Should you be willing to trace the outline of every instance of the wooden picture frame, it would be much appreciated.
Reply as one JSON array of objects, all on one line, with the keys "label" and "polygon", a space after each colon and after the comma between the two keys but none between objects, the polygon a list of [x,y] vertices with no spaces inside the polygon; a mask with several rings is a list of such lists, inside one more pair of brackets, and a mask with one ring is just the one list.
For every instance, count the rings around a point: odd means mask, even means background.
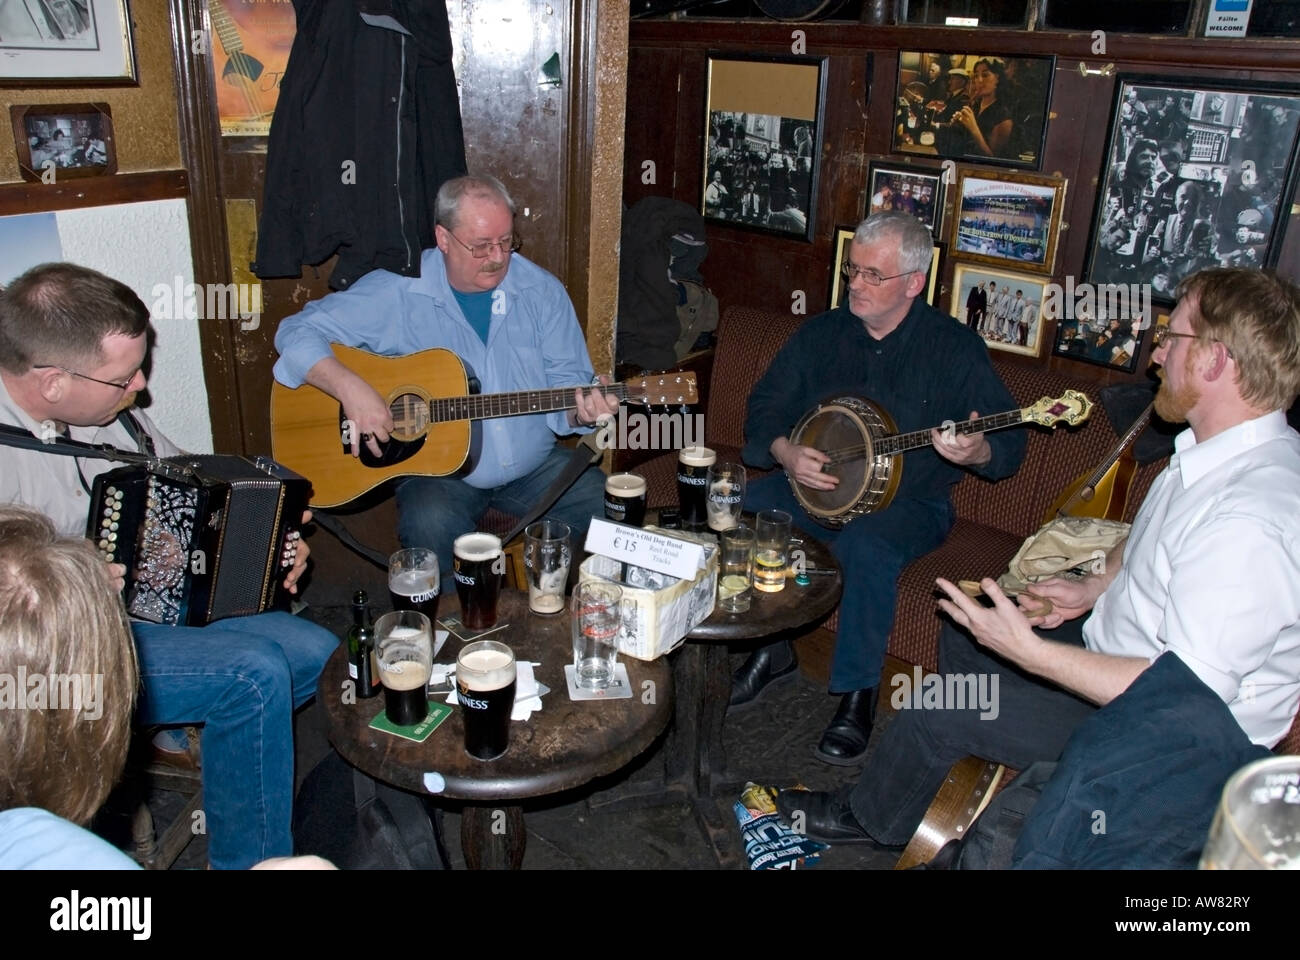
[{"label": "wooden picture frame", "polygon": [[899,209],[912,214],[929,228],[933,237],[939,240],[944,219],[945,187],[943,170],[936,168],[872,161],[868,172],[866,216],[887,210]]},{"label": "wooden picture frame", "polygon": [[1067,181],[1034,174],[959,168],[952,223],[949,232],[949,253],[969,261],[1050,274],[1055,263]]},{"label": "wooden picture frame", "polygon": [[[1015,273],[972,263],[958,262],[954,267],[950,312],[957,321],[973,328],[991,349],[1035,357],[1040,355],[1044,323],[1043,308],[1049,278]],[[983,307],[971,300],[971,293],[977,286],[987,291],[990,282],[995,288],[986,294]]]},{"label": "wooden picture frame", "polygon": [[5,4],[0,11],[0,87],[59,87],[121,85],[134,85],[138,83],[130,13],[127,0],[86,0],[85,4],[53,3],[36,4],[17,2]]},{"label": "wooden picture frame", "polygon": [[110,106],[106,103],[74,103],[65,104],[14,105],[10,109],[15,145],[21,175],[25,181],[49,183],[65,180],[112,175],[117,171],[117,158]]},{"label": "wooden picture frame", "polygon": [[[834,240],[834,260],[832,272],[829,309],[836,309],[847,292],[847,285],[841,272],[847,259],[849,247],[856,230],[856,226],[841,226],[836,229]],[[927,280],[926,293],[926,302],[933,306],[937,306],[936,300],[938,295],[941,270],[942,248],[941,244],[934,244]]]},{"label": "wooden picture frame", "polygon": [[749,57],[735,54],[709,53],[705,111],[705,151],[699,208],[707,221],[766,232],[810,242],[815,227],[825,96],[826,70],[823,58],[791,57]]},{"label": "wooden picture frame", "polygon": [[903,50],[899,52],[892,145],[893,152],[1037,170],[1041,167],[1055,68],[1055,56],[1006,56],[985,54]]},{"label": "wooden picture frame", "polygon": [[1117,81],[1103,173],[1088,244],[1085,275],[1091,284],[1136,284],[1149,286],[1152,301],[1170,307],[1177,282],[1196,270],[1212,267],[1270,268],[1276,264],[1297,183],[1297,149],[1300,144],[1300,85],[1197,78],[1191,79],[1122,74]]}]

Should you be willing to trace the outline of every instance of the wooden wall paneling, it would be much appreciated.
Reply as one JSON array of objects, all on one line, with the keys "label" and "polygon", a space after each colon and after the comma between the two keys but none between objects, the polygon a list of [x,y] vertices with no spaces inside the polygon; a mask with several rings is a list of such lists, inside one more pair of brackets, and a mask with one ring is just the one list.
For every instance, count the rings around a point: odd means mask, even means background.
[{"label": "wooden wall paneling", "polygon": [[[627,77],[636,77],[636,82],[626,84],[626,114],[641,116],[646,109],[664,116],[663,122],[655,123],[638,122],[626,124],[624,148],[624,200],[629,207],[646,196],[671,196],[679,138],[675,136],[676,123],[666,121],[669,116],[675,121],[685,104],[678,97],[677,86],[681,60],[681,51],[651,50],[633,47],[628,50]],[[643,165],[647,160],[654,163],[654,183],[643,183]]]}]

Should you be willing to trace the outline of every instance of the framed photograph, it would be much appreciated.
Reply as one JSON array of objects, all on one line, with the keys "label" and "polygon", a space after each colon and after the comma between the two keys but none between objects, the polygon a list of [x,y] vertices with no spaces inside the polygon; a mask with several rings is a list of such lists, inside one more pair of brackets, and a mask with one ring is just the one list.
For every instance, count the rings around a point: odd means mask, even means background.
[{"label": "framed photograph", "polygon": [[[834,248],[835,252],[831,284],[830,309],[836,309],[847,294],[847,284],[843,272],[848,260],[849,250],[856,228],[855,226],[841,226],[836,228]],[[942,248],[937,243],[934,247],[927,280],[926,295],[926,302],[935,307],[939,288]]]},{"label": "framed photograph", "polygon": [[940,235],[944,209],[944,184],[941,170],[873,163],[869,167],[867,216],[885,210],[900,210],[914,215],[930,229],[936,241]]},{"label": "framed photograph", "polygon": [[[1054,354],[1097,365],[1123,373],[1133,373],[1142,348],[1149,337],[1151,326],[1139,316],[1128,319],[1107,319],[1094,317],[1087,311],[1075,310],[1073,318],[1060,320],[1057,325]],[[1167,324],[1169,316],[1163,316],[1162,320]]]},{"label": "framed photograph", "polygon": [[1048,279],[963,263],[955,263],[951,313],[958,320],[978,332],[990,348],[1034,357],[1038,357],[1043,324],[1043,306]]},{"label": "framed photograph", "polygon": [[0,3],[0,86],[95,86],[138,83],[127,0],[7,0]]},{"label": "framed photograph", "polygon": [[1040,168],[1055,67],[1054,56],[1011,57],[976,53],[949,53],[900,51],[892,148],[894,152],[1036,169]]},{"label": "framed photograph", "polygon": [[784,58],[755,59],[711,54],[709,58],[706,112],[706,148],[701,207],[706,220],[762,230],[810,241],[813,229],[822,130],[821,113],[824,100],[825,71],[822,59]]},{"label": "framed photograph", "polygon": [[10,109],[20,173],[25,181],[50,183],[62,180],[109,175],[116,172],[117,161],[110,108],[106,103],[15,105]]},{"label": "framed photograph", "polygon": [[953,225],[949,237],[950,252],[967,260],[1002,265],[1014,264],[1017,268],[1047,274],[1051,273],[1055,260],[1066,181],[1037,175],[1012,172],[975,171],[959,169]]},{"label": "framed photograph", "polygon": [[1236,266],[1255,268],[1275,266],[1295,189],[1297,135],[1300,130],[1300,85],[1121,76],[1117,83],[1103,177],[1089,241],[1086,276],[1093,284],[1141,284],[1149,287],[1152,302],[1170,306],[1177,283],[1190,273],[1207,267]]}]

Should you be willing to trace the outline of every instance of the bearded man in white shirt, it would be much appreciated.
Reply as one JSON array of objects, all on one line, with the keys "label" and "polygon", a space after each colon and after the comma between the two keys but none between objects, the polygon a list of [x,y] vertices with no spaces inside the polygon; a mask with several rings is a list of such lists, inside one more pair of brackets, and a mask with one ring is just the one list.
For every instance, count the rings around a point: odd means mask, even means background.
[{"label": "bearded man in white shirt", "polygon": [[[936,582],[947,597],[938,604],[962,630],[948,624],[940,638],[940,673],[998,676],[998,709],[903,709],[886,729],[858,783],[835,793],[782,792],[777,806],[788,820],[800,817],[809,836],[828,842],[906,844],[952,763],[970,753],[1023,770],[1034,761],[1056,759],[1075,728],[1118,696],[1161,655],[1172,652],[1223,701],[1250,741],[1270,748],[1286,735],[1300,705],[1300,436],[1286,424],[1285,413],[1300,391],[1300,287],[1272,274],[1238,269],[1202,270],[1183,282],[1169,327],[1157,332],[1153,361],[1161,366],[1156,411],[1162,419],[1190,425],[1177,438],[1169,467],[1154,481],[1125,543],[1112,550],[1101,570],[1081,580],[1048,579],[1012,603],[989,578],[981,584],[994,606],[982,607],[944,578]],[[1051,639],[1035,631],[1035,626],[1056,632]],[[1070,622],[1083,625],[1069,637]]]}]

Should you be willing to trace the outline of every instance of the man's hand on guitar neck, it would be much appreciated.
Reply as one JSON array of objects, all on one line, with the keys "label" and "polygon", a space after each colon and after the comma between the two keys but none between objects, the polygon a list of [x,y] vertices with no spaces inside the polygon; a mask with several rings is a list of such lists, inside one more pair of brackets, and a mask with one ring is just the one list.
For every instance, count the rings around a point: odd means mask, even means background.
[{"label": "man's hand on guitar neck", "polygon": [[359,376],[333,356],[324,358],[311,367],[305,378],[306,382],[332,396],[342,404],[345,418],[351,428],[350,451],[355,458],[360,455],[360,445],[364,442],[375,458],[383,455],[379,445],[388,440],[394,425],[391,412],[380,394]]},{"label": "man's hand on guitar neck", "polygon": [[[950,426],[937,428],[931,431],[933,445],[938,454],[953,463],[962,466],[982,466],[992,459],[992,449],[985,433],[969,435],[959,433]],[[968,420],[975,421],[979,416],[976,411],[972,411]]]},{"label": "man's hand on guitar neck", "polygon": [[619,399],[599,388],[609,385],[609,377],[601,374],[598,378],[600,386],[585,390],[581,388],[575,388],[575,397],[576,409],[567,410],[569,424],[574,427],[592,427],[602,420],[618,415]]},{"label": "man's hand on guitar neck", "polygon": [[803,486],[819,490],[833,490],[839,483],[839,478],[823,472],[823,466],[831,461],[827,454],[808,446],[792,444],[787,437],[779,437],[771,443],[769,450],[773,456],[783,467],[787,475]]}]

